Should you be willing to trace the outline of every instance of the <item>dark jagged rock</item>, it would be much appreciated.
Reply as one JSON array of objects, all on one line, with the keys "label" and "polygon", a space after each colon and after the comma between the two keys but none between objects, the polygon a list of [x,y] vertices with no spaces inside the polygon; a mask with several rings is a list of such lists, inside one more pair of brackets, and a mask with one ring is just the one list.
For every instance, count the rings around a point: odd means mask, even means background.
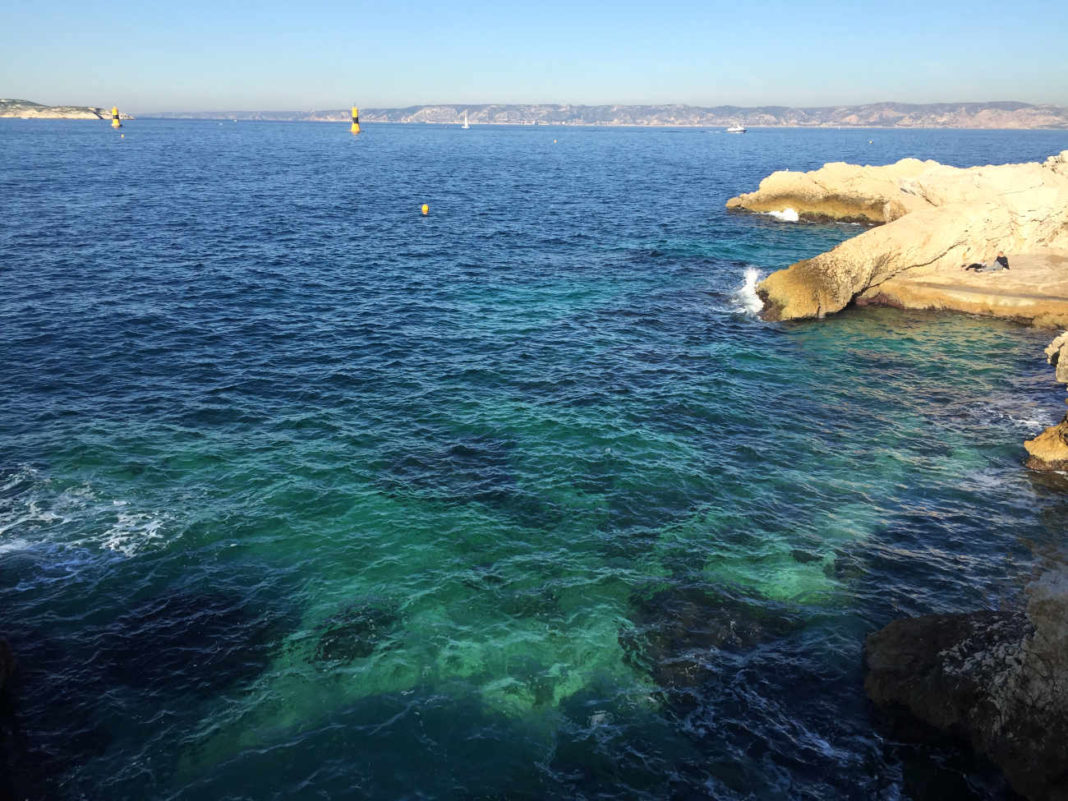
[{"label": "dark jagged rock", "polygon": [[866,638],[865,653],[867,695],[879,706],[904,709],[927,724],[964,739],[1000,767],[1015,790],[1035,801],[1066,801],[1068,797],[1068,652],[1068,598],[1062,577],[1048,578],[1033,585],[1027,612],[977,612],[955,615],[934,615],[898,620]]}]

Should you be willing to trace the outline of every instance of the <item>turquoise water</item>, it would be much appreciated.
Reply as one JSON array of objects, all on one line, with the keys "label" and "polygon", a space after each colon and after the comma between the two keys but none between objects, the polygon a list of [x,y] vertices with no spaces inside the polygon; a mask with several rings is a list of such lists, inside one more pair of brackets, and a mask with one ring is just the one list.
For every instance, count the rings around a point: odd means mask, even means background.
[{"label": "turquoise water", "polygon": [[3,793],[64,799],[413,798],[996,798],[1006,791],[989,768],[944,743],[908,744],[863,700],[860,651],[864,635],[900,615],[1012,604],[1041,554],[1062,542],[1068,510],[1054,489],[1023,471],[1021,441],[1055,420],[1062,397],[1040,355],[1049,333],[976,317],[864,309],[814,323],[764,324],[744,311],[745,271],[778,269],[857,233],[857,226],[793,224],[725,212],[723,202],[777,168],[809,169],[831,160],[889,162],[907,155],[959,164],[1033,160],[1068,147],[1066,132],[754,131],[742,138],[695,130],[370,127],[357,139],[338,125],[167,122],[131,121],[123,138],[101,124],[7,121],[0,125],[0,281],[0,629],[21,659],[14,704],[3,728]]}]

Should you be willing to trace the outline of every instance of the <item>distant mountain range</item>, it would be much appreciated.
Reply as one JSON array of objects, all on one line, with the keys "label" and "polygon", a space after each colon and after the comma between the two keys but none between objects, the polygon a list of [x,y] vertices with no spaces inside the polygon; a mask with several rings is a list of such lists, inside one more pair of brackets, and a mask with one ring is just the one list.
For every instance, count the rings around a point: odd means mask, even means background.
[{"label": "distant mountain range", "polygon": [[[745,107],[735,106],[702,107],[682,105],[556,105],[550,104],[424,105],[393,109],[360,109],[361,122],[460,124],[466,111],[470,124],[653,126],[693,126],[720,127],[739,122],[749,126],[790,127],[869,127],[1018,129],[1044,128],[1068,129],[1068,108],[1012,102],[914,104],[885,102],[865,105],[804,108],[780,106]],[[163,118],[338,122],[349,121],[349,109],[300,112],[175,112],[150,115]]]},{"label": "distant mountain range", "polygon": [[[738,122],[749,126],[786,127],[970,128],[987,129],[1068,129],[1068,107],[1007,102],[914,104],[886,102],[862,105],[801,108],[782,106],[741,107],[737,106],[702,107],[682,105],[563,105],[545,104],[423,105],[392,109],[361,108],[361,122],[413,123],[459,125],[466,114],[471,125],[676,126],[724,127]],[[261,111],[167,112],[145,115],[154,118],[275,121],[348,122],[351,110],[347,109],[310,111]],[[111,118],[108,110],[94,107],[48,106],[30,101],[0,99],[0,117],[78,118],[82,119]]]}]

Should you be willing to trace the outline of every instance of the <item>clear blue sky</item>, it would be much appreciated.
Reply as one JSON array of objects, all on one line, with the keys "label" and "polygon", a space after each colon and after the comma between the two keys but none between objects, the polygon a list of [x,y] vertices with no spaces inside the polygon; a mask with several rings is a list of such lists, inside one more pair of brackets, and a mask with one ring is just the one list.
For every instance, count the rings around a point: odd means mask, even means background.
[{"label": "clear blue sky", "polygon": [[364,108],[429,103],[532,102],[828,105],[893,100],[911,102],[1010,100],[1068,105],[1068,0],[959,1],[869,0],[857,3],[699,0],[486,2],[386,0],[228,2],[224,0],[79,0],[6,0],[0,18],[0,95],[58,104],[117,105],[134,113],[164,110],[290,110],[344,107],[355,99]]}]

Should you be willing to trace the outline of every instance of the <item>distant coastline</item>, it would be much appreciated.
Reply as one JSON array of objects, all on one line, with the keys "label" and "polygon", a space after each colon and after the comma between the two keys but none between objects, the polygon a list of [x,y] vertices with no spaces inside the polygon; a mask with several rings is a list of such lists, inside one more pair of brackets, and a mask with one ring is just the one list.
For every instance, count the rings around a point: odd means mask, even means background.
[{"label": "distant coastline", "polygon": [[[911,104],[890,102],[848,106],[808,107],[766,106],[761,107],[664,105],[462,104],[419,105],[401,108],[361,108],[361,121],[370,123],[461,125],[466,117],[472,125],[652,127],[725,127],[742,122],[749,127],[826,128],[1033,130],[1068,130],[1068,107],[1001,101],[984,103],[955,103]],[[346,123],[350,121],[350,108],[331,110],[293,111],[189,111],[157,112],[141,116],[148,119],[166,119]],[[91,106],[51,106],[27,100],[0,99],[0,118],[47,119],[110,119],[110,109]],[[120,112],[121,119],[135,119],[127,113]]]},{"label": "distant coastline", "polygon": [[[701,107],[682,105],[659,105],[463,104],[423,105],[389,109],[361,108],[361,121],[413,124],[462,124],[466,112],[470,124],[584,126],[725,127],[738,122],[754,127],[1031,129],[1068,129],[1068,107],[1008,102],[912,104],[886,102],[862,105],[806,108],[779,106],[746,107],[734,106]],[[232,119],[244,121],[347,122],[351,111],[347,110],[276,111],[161,112],[145,116],[169,119]]]},{"label": "distant coastline", "polygon": [[[0,118],[37,119],[62,119],[95,120],[111,119],[111,110],[106,108],[89,106],[51,106],[27,100],[0,98]],[[135,119],[132,115],[120,111],[119,118],[125,120]]]}]

